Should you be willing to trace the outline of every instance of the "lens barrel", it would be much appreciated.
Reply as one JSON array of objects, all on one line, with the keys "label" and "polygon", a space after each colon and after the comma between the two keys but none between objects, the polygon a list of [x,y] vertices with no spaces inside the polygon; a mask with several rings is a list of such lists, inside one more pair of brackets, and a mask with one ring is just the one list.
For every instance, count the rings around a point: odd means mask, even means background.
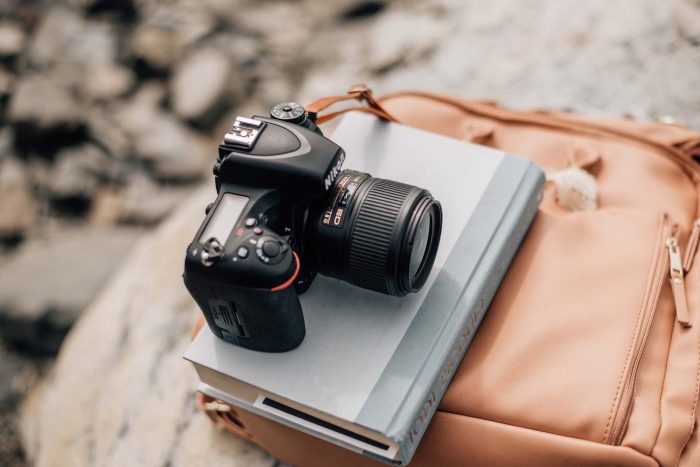
[{"label": "lens barrel", "polygon": [[417,291],[424,285],[432,268],[438,248],[442,224],[442,213],[440,203],[425,189],[385,179],[373,178],[369,174],[347,170],[339,174],[329,197],[319,205],[312,217],[318,219],[317,226],[309,240],[313,246],[318,273],[343,280],[357,286],[391,295],[400,296]]}]

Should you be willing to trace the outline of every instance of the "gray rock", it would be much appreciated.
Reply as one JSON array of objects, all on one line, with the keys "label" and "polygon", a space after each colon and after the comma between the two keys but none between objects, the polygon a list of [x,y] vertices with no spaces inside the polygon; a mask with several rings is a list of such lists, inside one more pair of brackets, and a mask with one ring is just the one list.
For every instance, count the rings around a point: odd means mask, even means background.
[{"label": "gray rock", "polygon": [[133,55],[137,58],[141,59],[151,67],[157,70],[167,70],[174,64],[185,50],[184,45],[178,41],[174,32],[169,30],[149,25],[140,25],[135,31],[131,39],[131,47]]},{"label": "gray rock", "polygon": [[30,145],[37,143],[41,140],[46,143],[50,143],[49,139],[80,133],[84,127],[83,104],[68,89],[47,75],[33,75],[20,79],[9,103],[8,119],[16,128],[20,138]]},{"label": "gray rock", "polygon": [[101,13],[105,12],[118,14],[122,19],[132,19],[138,12],[133,0],[70,0],[70,4],[84,9],[89,13]]},{"label": "gray rock", "polygon": [[31,64],[43,68],[58,64],[82,67],[115,62],[117,53],[117,40],[113,27],[110,23],[86,20],[78,13],[61,6],[53,6],[48,9],[43,16],[32,39],[28,54],[28,59]]},{"label": "gray rock", "polygon": [[412,64],[429,54],[440,45],[445,33],[442,20],[431,15],[419,15],[414,13],[402,11],[391,11],[381,17],[380,21],[374,23],[368,33],[368,40],[366,44],[364,66],[372,72],[384,73],[396,66],[404,64]]},{"label": "gray rock", "polygon": [[36,204],[32,196],[30,180],[22,164],[14,158],[0,159],[0,239],[11,239],[23,237],[29,227],[33,225],[36,217]]},{"label": "gray rock", "polygon": [[125,159],[131,150],[131,139],[126,130],[118,124],[115,114],[116,110],[111,107],[96,107],[94,106],[89,108],[86,116],[88,133],[92,141],[104,149],[113,159],[120,160]]},{"label": "gray rock", "polygon": [[[98,291],[105,283],[139,235],[134,229],[77,229],[62,232],[54,237],[44,238],[33,238],[22,244],[18,251],[5,261],[0,271],[0,338],[10,345],[19,346],[38,352],[53,353],[57,351],[62,340],[68,330]],[[113,324],[105,323],[108,327]]]},{"label": "gray rock", "polygon": [[314,16],[322,23],[331,22],[335,22],[339,20],[356,20],[370,17],[382,11],[388,2],[385,0],[337,0],[330,2],[320,2],[316,0],[306,0],[307,8],[313,11]]},{"label": "gray rock", "polygon": [[216,25],[215,17],[197,1],[180,1],[174,9],[171,4],[165,5],[156,2],[145,4],[143,14],[143,20],[135,30],[131,39],[131,47],[133,55],[142,60],[156,70],[167,70],[181,60],[188,47],[209,33]]},{"label": "gray rock", "polygon": [[674,11],[674,18],[679,32],[682,36],[696,45],[700,45],[700,0],[674,0],[672,3]]},{"label": "gray rock", "polygon": [[111,100],[118,97],[122,96],[132,88],[135,80],[134,75],[130,69],[113,63],[108,63],[90,67],[87,73],[84,90],[87,97],[92,100],[103,101]]},{"label": "gray rock", "polygon": [[[274,460],[247,442],[216,429],[203,414],[196,412],[194,401],[197,377],[191,365],[181,358],[189,340],[189,331],[200,314],[181,282],[182,254],[203,216],[203,207],[215,196],[213,187],[208,187],[190,196],[186,204],[154,234],[139,244],[111,282],[96,299],[66,340],[57,363],[48,379],[29,396],[24,405],[22,416],[22,431],[28,456],[36,467],[67,465],[77,467],[95,465],[169,465],[173,467],[224,465],[260,467],[274,465]],[[63,414],[60,423],[56,423],[56,414]]]},{"label": "gray rock", "polygon": [[237,82],[228,58],[217,50],[210,48],[205,48],[194,52],[184,59],[177,67],[170,83],[171,100],[174,111],[181,118],[205,127],[210,126],[232,102],[232,91]]},{"label": "gray rock", "polygon": [[162,220],[177,206],[183,203],[191,193],[193,189],[186,187],[175,187],[157,184],[144,174],[136,173],[127,181],[127,187],[119,196],[117,221],[123,224],[151,226],[156,224]]},{"label": "gray rock", "polygon": [[23,49],[25,44],[25,33],[18,25],[10,23],[0,23],[0,58],[10,58],[19,55]]},{"label": "gray rock", "polygon": [[89,222],[93,225],[99,226],[119,224],[125,225],[154,226],[167,216],[172,210],[184,202],[192,192],[192,188],[188,186],[163,184],[156,183],[152,178],[141,172],[134,172],[128,176],[124,182],[125,186],[118,189],[103,189],[95,196],[93,206],[91,210]]},{"label": "gray rock", "polygon": [[0,346],[0,459],[5,467],[26,467],[26,461],[21,444],[18,422],[19,416],[17,408],[21,402],[23,395],[36,381],[43,364],[35,359],[31,359],[14,352],[9,351]]},{"label": "gray rock", "polygon": [[102,182],[112,179],[113,161],[105,155],[103,151],[93,145],[88,144],[77,147],[71,147],[60,151],[56,157],[55,166],[52,172],[48,189],[50,197],[55,200],[62,200],[79,199],[90,200]]},{"label": "gray rock", "polygon": [[197,133],[191,130],[167,113],[159,113],[147,127],[135,134],[134,146],[136,155],[144,161],[157,179],[164,181],[181,182],[188,182],[200,179],[206,174],[210,173],[211,167],[216,158],[216,146]]},{"label": "gray rock", "polygon": [[9,95],[13,79],[13,75],[8,71],[4,69],[0,68],[0,98]]},{"label": "gray rock", "polygon": [[126,132],[132,140],[133,152],[152,172],[154,177],[163,181],[186,182],[200,179],[210,168],[216,158],[216,146],[200,134],[186,126],[170,114],[162,110],[159,105],[164,93],[163,87],[155,86],[146,86],[125,106],[118,111],[117,122]]}]

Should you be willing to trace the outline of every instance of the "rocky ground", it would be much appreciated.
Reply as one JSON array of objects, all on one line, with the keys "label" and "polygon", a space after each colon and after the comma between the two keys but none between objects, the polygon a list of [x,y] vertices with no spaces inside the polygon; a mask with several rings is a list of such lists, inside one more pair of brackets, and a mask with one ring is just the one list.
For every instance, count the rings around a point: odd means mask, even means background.
[{"label": "rocky ground", "polygon": [[[132,279],[165,286],[172,298],[157,305],[143,331],[136,330],[138,311],[124,304],[134,290],[113,284],[100,298],[71,336],[57,368],[51,364],[68,330],[102,289],[134,244],[191,196],[195,187],[207,182],[218,139],[235,114],[264,113],[275,102],[292,98],[304,103],[364,81],[381,92],[412,88],[497,99],[509,106],[571,109],[598,115],[628,115],[649,120],[669,115],[700,130],[700,0],[608,0],[578,1],[512,0],[493,1],[281,0],[258,2],[251,0],[122,0],[8,0],[0,4],[0,360],[0,465],[23,465],[28,457],[42,465],[60,465],[56,459],[82,459],[71,464],[112,464],[138,460],[142,465],[177,464],[200,458],[208,463],[273,464],[272,460],[241,442],[230,448],[228,439],[211,433],[205,419],[195,417],[191,400],[192,372],[179,358],[186,341],[185,331],[195,315],[179,282],[181,248],[174,246],[173,224],[149,242],[173,262],[156,259],[150,264],[130,259]],[[139,397],[152,393],[179,411],[170,417],[156,401],[160,426],[171,424],[155,438],[143,434],[156,432],[138,404],[119,388],[132,386]],[[34,392],[23,422],[27,453],[21,449],[17,435],[16,408],[27,390],[46,372],[50,378]],[[105,418],[89,424],[86,415],[105,410],[111,397],[122,401],[119,427]],[[80,408],[67,402],[74,383],[86,383]],[[62,429],[44,420],[52,414],[75,418]],[[87,363],[98,372],[118,367],[113,373],[74,373]],[[135,337],[126,341],[110,338],[109,330]],[[175,320],[167,313],[170,305],[180,310]],[[134,385],[134,375],[143,373],[144,380]],[[197,223],[191,210],[186,222]],[[87,444],[74,441],[79,432]],[[89,336],[106,336],[103,342]]]}]

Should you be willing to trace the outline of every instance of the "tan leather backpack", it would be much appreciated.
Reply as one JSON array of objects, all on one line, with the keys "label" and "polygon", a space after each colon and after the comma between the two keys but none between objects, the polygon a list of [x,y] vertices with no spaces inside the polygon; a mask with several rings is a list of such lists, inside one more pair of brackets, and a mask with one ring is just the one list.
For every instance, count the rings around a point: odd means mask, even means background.
[{"label": "tan leather backpack", "polygon": [[[550,175],[569,167],[580,167],[596,177],[599,207],[591,211],[568,211],[557,205],[557,188],[549,182],[539,213],[433,419],[411,466],[462,465],[629,465],[700,466],[700,441],[696,427],[700,372],[700,260],[695,261],[700,235],[700,167],[692,157],[700,157],[700,134],[671,123],[643,123],[630,120],[601,120],[554,112],[512,112],[487,103],[414,92],[390,95],[374,102],[365,90],[352,97],[365,98],[370,107],[361,108],[412,126],[530,157]],[[380,463],[252,414],[200,397],[200,406],[218,423],[259,445],[284,461],[297,466],[368,466]],[[311,108],[320,110],[335,100],[331,99]]]}]

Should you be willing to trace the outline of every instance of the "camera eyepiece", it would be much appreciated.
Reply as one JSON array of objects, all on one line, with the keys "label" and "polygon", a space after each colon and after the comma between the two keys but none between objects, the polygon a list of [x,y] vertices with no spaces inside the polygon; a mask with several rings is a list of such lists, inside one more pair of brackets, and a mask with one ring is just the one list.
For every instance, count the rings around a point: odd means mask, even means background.
[{"label": "camera eyepiece", "polygon": [[317,207],[318,225],[308,242],[315,245],[315,257],[319,273],[346,281],[357,286],[387,294],[398,296],[417,291],[424,285],[432,268],[439,244],[442,222],[442,213],[440,204],[427,190],[390,180],[375,178],[363,173],[346,170],[339,175],[333,188],[331,196]]}]

